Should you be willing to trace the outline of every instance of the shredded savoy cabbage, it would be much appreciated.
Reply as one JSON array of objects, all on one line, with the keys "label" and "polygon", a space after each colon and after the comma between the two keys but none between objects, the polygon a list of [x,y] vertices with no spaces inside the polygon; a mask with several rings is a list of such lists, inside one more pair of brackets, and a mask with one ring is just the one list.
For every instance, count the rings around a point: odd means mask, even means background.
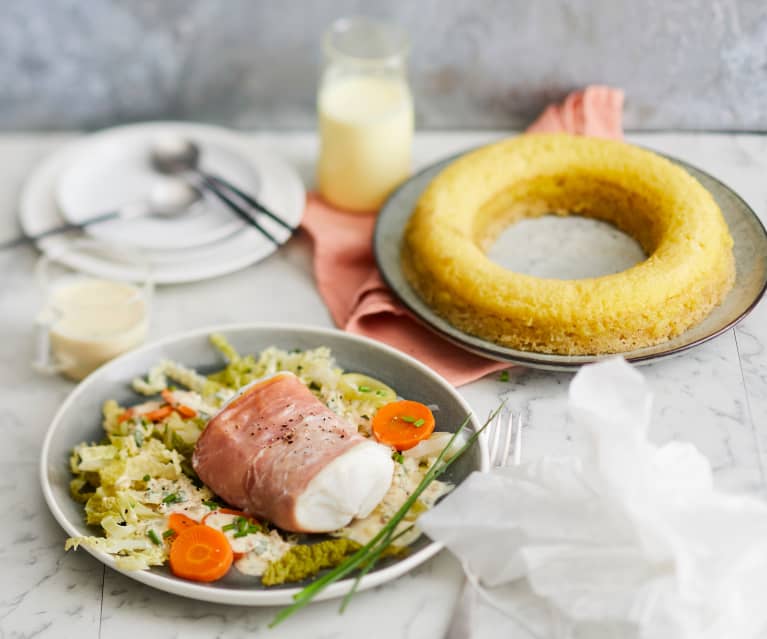
[{"label": "shredded savoy cabbage", "polygon": [[221,353],[226,362],[226,367],[207,376],[176,362],[165,360],[149,371],[147,377],[133,380],[132,386],[137,393],[150,397],[172,388],[171,382],[184,387],[189,391],[174,391],[195,409],[195,416],[186,418],[174,411],[157,422],[144,418],[162,404],[152,400],[129,410],[110,399],[104,403],[102,425],[106,439],[96,443],[82,443],[74,448],[70,462],[73,478],[70,484],[71,497],[83,503],[87,523],[100,529],[97,534],[67,539],[66,548],[88,547],[112,554],[118,568],[129,570],[164,564],[168,557],[170,537],[167,533],[167,516],[174,505],[185,504],[195,507],[211,502],[215,495],[206,486],[198,486],[190,461],[195,444],[211,415],[244,386],[280,371],[290,371],[298,377],[332,410],[356,423],[361,431],[370,434],[370,421],[378,408],[396,398],[396,393],[378,380],[354,373],[345,374],[336,364],[328,347],[290,352],[273,347],[265,349],[257,356],[242,356],[220,335],[211,335],[211,342]]}]

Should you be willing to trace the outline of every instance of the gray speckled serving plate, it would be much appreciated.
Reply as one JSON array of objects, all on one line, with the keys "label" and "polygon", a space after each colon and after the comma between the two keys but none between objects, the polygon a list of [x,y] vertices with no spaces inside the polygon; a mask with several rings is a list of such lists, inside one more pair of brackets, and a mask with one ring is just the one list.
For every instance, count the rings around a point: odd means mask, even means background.
[{"label": "gray speckled serving plate", "polygon": [[[330,329],[296,326],[246,324],[205,328],[152,343],[120,357],[97,370],[76,387],[57,412],[44,440],[41,456],[40,476],[43,493],[51,512],[69,536],[92,535],[97,532],[84,524],[83,506],[69,496],[69,458],[72,448],[80,442],[102,439],[101,406],[104,401],[111,398],[125,404],[136,403],[140,398],[131,390],[130,383],[134,377],[143,375],[161,359],[171,359],[204,371],[224,366],[221,356],[209,343],[208,337],[211,332],[223,333],[240,353],[256,353],[271,345],[286,349],[307,349],[325,345],[331,349],[339,365],[346,370],[374,376],[392,387],[403,397],[439,406],[435,416],[439,430],[455,430],[472,410],[448,382],[414,359],[378,342]],[[194,599],[234,605],[277,605],[291,603],[293,595],[301,589],[294,584],[276,587],[263,587],[258,578],[245,576],[233,569],[223,580],[210,584],[199,584],[174,577],[166,567],[140,571],[120,571],[132,578],[155,588]],[[361,581],[360,589],[370,588],[395,578],[418,566],[440,550],[441,546],[422,535],[410,548],[410,554],[385,560]],[[444,477],[457,485],[473,471],[487,469],[487,455],[482,439],[450,468]],[[347,579],[329,587],[316,599],[327,599],[345,594],[352,582]],[[88,549],[91,554],[108,566],[118,571],[110,555]],[[477,419],[472,417],[472,428],[478,428]]]},{"label": "gray speckled serving plate", "polygon": [[[676,158],[664,156],[690,173],[710,192],[720,207],[734,239],[734,253],[736,265],[736,282],[723,303],[700,323],[673,339],[657,345],[621,353],[626,359],[637,364],[646,363],[680,353],[716,337],[742,320],[755,307],[767,288],[767,232],[755,213],[746,202],[731,189],[711,175]],[[377,263],[383,278],[405,306],[424,324],[448,340],[472,352],[497,360],[537,368],[553,370],[572,370],[605,357],[596,355],[568,356],[525,351],[508,348],[464,332],[450,324],[423,302],[406,280],[400,266],[400,249],[405,226],[421,193],[435,176],[459,155],[451,157],[430,166],[415,175],[397,189],[389,198],[379,214],[374,235],[374,250]]]}]

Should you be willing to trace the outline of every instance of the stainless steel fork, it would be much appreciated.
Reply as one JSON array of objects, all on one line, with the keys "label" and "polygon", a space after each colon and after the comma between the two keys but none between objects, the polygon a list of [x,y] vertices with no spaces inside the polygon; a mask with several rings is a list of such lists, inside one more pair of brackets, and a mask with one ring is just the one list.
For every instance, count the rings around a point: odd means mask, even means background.
[{"label": "stainless steel fork", "polygon": [[[502,408],[485,431],[491,469],[503,467],[510,464],[517,465],[521,462],[523,418],[524,410],[516,413]],[[470,635],[471,610],[475,604],[474,597],[479,596],[496,606],[492,599],[481,584],[479,579],[471,570],[467,562],[463,560],[462,565],[466,579],[458,603],[455,608],[449,624],[446,639],[464,639]]]},{"label": "stainless steel fork", "polygon": [[501,409],[487,429],[487,442],[489,454],[490,468],[501,467],[511,464],[518,465],[521,460],[522,432],[523,424],[523,411],[519,411],[516,415],[511,411]]}]

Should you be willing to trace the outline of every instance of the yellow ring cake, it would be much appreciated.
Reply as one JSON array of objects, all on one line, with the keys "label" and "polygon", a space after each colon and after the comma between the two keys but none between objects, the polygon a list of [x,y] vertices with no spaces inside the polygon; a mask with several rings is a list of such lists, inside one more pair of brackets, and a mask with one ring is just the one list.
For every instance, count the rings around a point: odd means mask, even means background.
[{"label": "yellow ring cake", "polygon": [[[733,284],[735,271],[731,237],[721,212],[709,192],[683,169],[656,154],[621,142],[559,134],[538,134],[505,140],[465,155],[444,169],[422,194],[407,227],[401,256],[405,275],[419,296],[439,314],[462,331],[505,346],[526,351],[574,355],[624,352],[668,340],[702,320],[722,300]],[[522,218],[548,214],[579,215],[606,221],[638,240],[648,259],[622,272],[595,278],[568,280],[540,278],[507,270],[489,259],[484,250],[506,226]]]}]

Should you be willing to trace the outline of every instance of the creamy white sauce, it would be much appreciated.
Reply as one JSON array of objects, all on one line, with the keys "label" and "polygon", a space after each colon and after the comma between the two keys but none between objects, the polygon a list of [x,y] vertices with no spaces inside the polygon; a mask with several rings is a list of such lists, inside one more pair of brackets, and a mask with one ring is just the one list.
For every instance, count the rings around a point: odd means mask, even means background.
[{"label": "creamy white sauce", "polygon": [[265,529],[238,537],[236,535],[237,530],[223,530],[224,527],[233,524],[239,517],[235,515],[216,511],[208,515],[205,520],[205,524],[222,531],[228,539],[234,553],[241,556],[235,560],[234,565],[239,571],[249,575],[258,576],[262,575],[268,564],[281,558],[293,544],[283,539],[276,530],[269,531]]},{"label": "creamy white sauce", "polygon": [[75,281],[61,286],[54,290],[49,301],[49,311],[53,319],[49,332],[52,353],[66,375],[79,380],[105,362],[135,347],[145,339],[148,325],[146,304],[140,289],[126,283],[88,278]]},{"label": "creamy white sauce", "polygon": [[[414,458],[405,458],[402,463],[396,463],[391,486],[379,504],[368,517],[355,520],[348,526],[334,533],[335,536],[344,537],[364,545],[372,539],[400,508],[415,490],[434,460],[432,457],[421,462]],[[420,502],[422,508],[428,509],[434,506],[437,500],[452,489],[452,485],[435,479],[421,495],[416,505]],[[413,524],[419,513],[416,506],[398,525],[394,534],[400,533]],[[418,538],[420,531],[415,527],[394,542],[398,546],[406,546]]]},{"label": "creamy white sauce", "polygon": [[253,541],[254,545],[253,549],[239,558],[234,563],[235,567],[241,572],[248,575],[259,576],[263,574],[270,563],[279,559],[295,544],[285,540],[280,536],[278,532],[273,530],[267,535],[262,533],[258,533],[248,536],[255,537]]},{"label": "creamy white sauce", "polygon": [[[212,511],[203,502],[213,499],[214,495],[208,487],[197,488],[187,476],[183,475],[178,479],[173,480],[167,479],[151,479],[142,498],[145,503],[158,504],[158,512],[167,515],[174,513],[181,513],[197,521],[201,521],[203,517]],[[178,495],[180,501],[168,503],[162,501],[171,495]]]}]

